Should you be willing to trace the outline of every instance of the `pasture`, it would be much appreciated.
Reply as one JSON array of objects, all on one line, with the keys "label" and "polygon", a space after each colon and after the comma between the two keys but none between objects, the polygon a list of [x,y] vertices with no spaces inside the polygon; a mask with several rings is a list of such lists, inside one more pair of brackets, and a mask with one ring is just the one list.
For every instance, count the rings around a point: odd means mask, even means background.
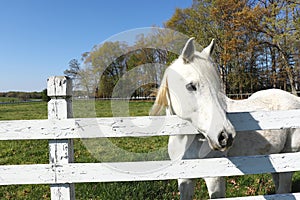
[{"label": "pasture", "polygon": [[[76,190],[76,199],[179,199],[176,179],[166,181],[129,182],[113,183],[87,183],[75,184]],[[49,163],[48,146],[48,141],[44,140],[28,140],[24,141],[0,141],[0,164],[44,164]],[[249,175],[240,177],[231,177],[227,178],[227,197],[243,196],[248,195],[270,194],[274,193],[274,187],[270,175]],[[0,105],[0,120],[27,119],[47,119],[47,103],[43,102],[37,103],[28,103],[20,104]],[[167,137],[152,137],[150,138],[129,138],[111,139],[113,143],[121,148],[131,152],[148,152],[160,149],[162,158],[167,156]],[[50,194],[49,185],[16,185],[12,186],[0,186],[0,199],[50,199]],[[74,143],[75,149],[75,162],[98,162],[86,149],[80,140],[76,139]],[[147,115],[153,102],[132,101],[129,103],[130,115],[135,116]],[[95,105],[96,109],[97,117],[108,117],[112,116],[110,105],[110,101],[96,101]],[[199,179],[196,185],[196,191],[195,198],[200,199],[207,199],[208,195],[205,186],[204,181]],[[295,173],[293,180],[293,192],[299,192],[300,180],[300,173]],[[99,149],[103,156],[103,160],[110,161],[110,154],[103,149]],[[120,157],[120,161],[124,158]]]}]

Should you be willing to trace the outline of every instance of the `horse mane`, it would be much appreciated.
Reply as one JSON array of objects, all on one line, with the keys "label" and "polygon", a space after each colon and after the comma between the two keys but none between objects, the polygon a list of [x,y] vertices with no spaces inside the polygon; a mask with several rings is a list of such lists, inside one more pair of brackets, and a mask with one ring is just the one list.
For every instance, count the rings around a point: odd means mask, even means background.
[{"label": "horse mane", "polygon": [[167,97],[168,91],[168,85],[166,76],[167,72],[167,69],[166,71],[163,78],[161,86],[159,87],[155,101],[149,113],[149,115],[153,116],[160,115],[164,108],[168,107],[168,101]]}]

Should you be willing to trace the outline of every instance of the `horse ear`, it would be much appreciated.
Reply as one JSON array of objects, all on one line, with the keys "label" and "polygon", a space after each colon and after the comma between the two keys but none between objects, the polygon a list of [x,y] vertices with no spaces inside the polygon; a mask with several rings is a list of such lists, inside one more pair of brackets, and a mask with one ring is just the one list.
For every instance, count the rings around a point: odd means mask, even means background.
[{"label": "horse ear", "polygon": [[183,49],[181,54],[183,59],[185,63],[188,63],[192,61],[194,56],[195,50],[194,41],[193,43],[194,39],[195,38],[190,38],[186,43]]},{"label": "horse ear", "polygon": [[213,52],[215,45],[215,39],[212,39],[211,43],[204,49],[203,49],[202,53],[206,55],[208,57],[210,57]]}]

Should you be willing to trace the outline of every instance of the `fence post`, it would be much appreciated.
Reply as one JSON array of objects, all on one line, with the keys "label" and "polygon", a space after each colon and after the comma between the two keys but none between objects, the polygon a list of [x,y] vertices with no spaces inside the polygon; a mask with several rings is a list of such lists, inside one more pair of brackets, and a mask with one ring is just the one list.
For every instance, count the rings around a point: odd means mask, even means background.
[{"label": "fence post", "polygon": [[[47,90],[47,94],[51,99],[48,103],[48,119],[64,119],[73,117],[72,108],[72,81],[70,78],[63,76],[54,76],[49,78],[48,77]],[[73,148],[73,139],[63,139],[59,140],[49,140],[49,163],[56,165],[69,163],[74,161]],[[56,200],[75,199],[75,191],[74,184],[67,184],[57,184],[51,185],[51,199]]]}]

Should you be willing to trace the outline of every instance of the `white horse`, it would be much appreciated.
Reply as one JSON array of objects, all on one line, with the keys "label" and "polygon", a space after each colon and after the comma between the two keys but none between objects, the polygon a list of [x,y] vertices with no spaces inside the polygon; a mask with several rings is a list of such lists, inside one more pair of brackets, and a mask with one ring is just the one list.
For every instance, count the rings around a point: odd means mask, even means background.
[{"label": "white horse", "polygon": [[[193,38],[190,38],[187,42],[180,56],[166,69],[157,97],[150,114],[157,115],[165,108],[167,115],[178,115],[180,118],[188,120],[199,130],[199,134],[195,135],[191,135],[169,136],[168,152],[171,160],[182,159],[190,159],[214,157],[229,156],[239,156],[269,154],[284,152],[295,152],[300,150],[300,129],[253,131],[236,134],[232,125],[226,116],[227,112],[270,110],[300,109],[300,98],[282,90],[274,89],[261,91],[254,94],[246,100],[230,100],[222,91],[222,87],[219,74],[211,59],[211,54],[215,44],[214,40],[201,52],[197,52],[194,47]],[[218,198],[225,197],[225,193],[226,187],[224,178],[220,177],[205,179],[210,198]],[[292,172],[272,174],[275,185],[276,193],[287,193],[291,191],[291,184]],[[192,199],[194,192],[194,181],[191,179],[179,179],[178,183],[181,199]]]}]

